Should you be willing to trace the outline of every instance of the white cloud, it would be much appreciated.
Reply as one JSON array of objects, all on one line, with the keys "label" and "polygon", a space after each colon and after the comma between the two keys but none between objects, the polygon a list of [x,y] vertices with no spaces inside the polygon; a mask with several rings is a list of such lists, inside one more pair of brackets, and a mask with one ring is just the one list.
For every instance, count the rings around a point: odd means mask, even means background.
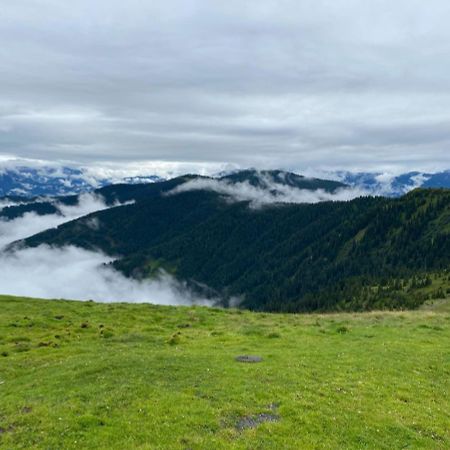
[{"label": "white cloud", "polygon": [[[78,204],[73,206],[67,205],[57,202],[55,205],[59,210],[63,216],[66,220],[72,220],[79,217],[86,215],[95,211],[103,210],[109,208],[105,203],[103,198],[99,195],[89,193],[85,193],[78,196]],[[119,202],[117,204],[113,206],[119,206]]]},{"label": "white cloud", "polygon": [[185,285],[174,280],[170,275],[162,273],[157,279],[140,281],[128,278],[112,268],[104,265],[114,259],[100,253],[89,251],[71,246],[60,248],[53,248],[46,246],[24,249],[13,252],[0,253],[0,287],[2,294],[37,297],[42,298],[59,298],[83,300],[93,300],[101,302],[143,302],[168,305],[211,304],[211,302],[194,295],[189,291]]},{"label": "white cloud", "polygon": [[253,186],[248,181],[243,182],[231,183],[225,180],[209,179],[198,179],[189,181],[178,186],[166,195],[171,195],[194,190],[210,190],[218,193],[233,201],[249,201],[251,206],[255,208],[270,204],[279,203],[317,203],[327,201],[346,201],[368,194],[367,192],[359,188],[340,188],[333,192],[328,192],[322,189],[312,190],[300,189],[283,184],[279,184],[274,182],[267,177],[261,175],[261,179],[265,185],[261,187]]},{"label": "white cloud", "polygon": [[19,204],[19,203],[4,199],[0,199],[0,211],[4,208],[9,206],[13,206]]},{"label": "white cloud", "polygon": [[0,249],[13,242],[33,235],[50,228],[55,228],[63,223],[83,216],[96,211],[108,208],[101,197],[93,194],[81,194],[79,198],[78,204],[73,206],[69,206],[56,202],[55,205],[60,212],[60,214],[39,215],[33,212],[28,212],[18,218],[10,220],[0,219]]},{"label": "white cloud", "polygon": [[411,181],[413,182],[411,189],[414,189],[419,187],[423,185],[430,177],[431,176],[427,175],[419,173],[420,174],[415,175],[411,177]]},{"label": "white cloud", "polygon": [[[203,299],[195,295],[182,283],[165,273],[161,273],[156,279],[140,281],[126,277],[106,264],[112,261],[113,257],[71,246],[60,248],[53,248],[49,246],[40,246],[36,248],[19,248],[7,251],[1,249],[13,242],[93,212],[107,208],[102,198],[92,194],[84,194],[79,197],[79,204],[72,206],[55,203],[61,213],[40,216],[34,213],[27,213],[21,217],[10,221],[0,220],[0,293],[4,294],[45,298],[60,298],[84,300],[92,299],[101,302],[144,302],[175,305],[201,304],[210,305],[212,301]],[[96,217],[83,219],[86,226],[96,229],[102,226]]]}]

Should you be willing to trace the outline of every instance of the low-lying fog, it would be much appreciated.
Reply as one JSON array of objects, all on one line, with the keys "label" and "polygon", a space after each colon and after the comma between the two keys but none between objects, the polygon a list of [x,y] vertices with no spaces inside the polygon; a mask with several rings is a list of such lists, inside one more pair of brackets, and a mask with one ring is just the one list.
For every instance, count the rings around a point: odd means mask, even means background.
[{"label": "low-lying fog", "polygon": [[179,193],[196,190],[208,190],[216,192],[224,196],[231,201],[249,201],[252,208],[259,208],[265,205],[280,203],[317,203],[327,201],[348,201],[361,196],[369,195],[368,192],[356,187],[344,187],[332,192],[328,192],[322,189],[313,190],[301,189],[284,184],[274,182],[268,177],[260,175],[260,179],[264,186],[254,186],[246,181],[232,183],[224,180],[212,179],[197,179],[189,181],[178,186],[168,193],[172,195]]},{"label": "low-lying fog", "polygon": [[158,279],[140,281],[124,277],[121,273],[107,265],[113,258],[98,252],[89,251],[71,246],[56,248],[45,246],[5,251],[4,247],[13,242],[98,210],[107,208],[101,197],[87,194],[80,197],[79,206],[68,206],[58,205],[61,214],[39,216],[33,213],[27,213],[22,217],[10,221],[0,220],[0,294],[4,294],[45,298],[60,298],[86,300],[90,299],[101,302],[145,302],[170,305],[209,304],[207,301],[194,296],[186,286],[167,274],[162,273]]},{"label": "low-lying fog", "polygon": [[[167,274],[161,273],[158,279],[140,281],[125,277],[109,265],[114,258],[101,253],[73,247],[54,248],[47,246],[41,246],[37,248],[19,248],[7,251],[3,250],[8,244],[85,215],[108,207],[100,196],[85,194],[80,197],[78,206],[68,206],[56,204],[61,214],[39,216],[34,213],[27,213],[22,217],[10,221],[0,220],[0,294],[6,294],[47,298],[62,298],[86,300],[90,299],[102,302],[126,301],[131,302],[146,302],[175,305],[196,303],[203,304],[211,303],[194,295],[186,286]],[[256,208],[272,203],[314,203],[331,200],[347,200],[367,194],[361,190],[350,188],[340,189],[331,194],[323,190],[308,191],[276,183],[269,179],[263,179],[265,187],[255,187],[246,182],[231,184],[224,181],[208,179],[190,181],[176,188],[170,194],[200,189],[213,190],[225,196],[231,201],[250,201],[250,206]],[[92,226],[102,225],[92,219]]]}]

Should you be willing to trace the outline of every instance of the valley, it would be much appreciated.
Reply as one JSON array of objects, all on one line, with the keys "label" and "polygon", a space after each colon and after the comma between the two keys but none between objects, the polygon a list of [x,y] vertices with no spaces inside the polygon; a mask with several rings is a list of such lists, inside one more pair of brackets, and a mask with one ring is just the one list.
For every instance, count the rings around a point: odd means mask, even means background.
[{"label": "valley", "polygon": [[[210,179],[194,176],[179,177],[169,181],[143,185],[115,185],[97,191],[108,205],[127,201],[125,206],[111,207],[68,222],[25,239],[17,244],[32,249],[46,244],[55,247],[74,246],[93,251],[100,251],[114,258],[111,266],[126,276],[140,280],[156,278],[163,271],[185,283],[200,295],[210,297],[223,306],[231,304],[254,310],[286,312],[391,309],[415,308],[429,298],[418,291],[414,279],[424,279],[434,273],[441,273],[442,278],[448,278],[447,271],[450,266],[450,191],[445,189],[417,189],[399,198],[356,196],[348,201],[330,200],[309,203],[301,196],[330,195],[345,191],[347,187],[324,180],[311,180],[277,171],[260,174],[250,171],[244,171],[212,183]],[[35,204],[4,208],[9,213],[18,215]],[[389,286],[389,289],[373,289],[374,286]],[[257,202],[260,198],[272,200],[268,203]],[[62,202],[73,201],[77,198],[62,198]]]}]

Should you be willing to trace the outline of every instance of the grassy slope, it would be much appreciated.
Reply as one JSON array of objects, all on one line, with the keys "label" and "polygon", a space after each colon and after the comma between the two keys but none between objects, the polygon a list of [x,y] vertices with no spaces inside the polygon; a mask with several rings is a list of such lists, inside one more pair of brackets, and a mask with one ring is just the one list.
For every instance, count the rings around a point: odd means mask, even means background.
[{"label": "grassy slope", "polygon": [[[378,449],[425,448],[450,449],[449,415],[450,361],[450,304],[439,300],[432,309],[412,312],[317,315],[274,315],[216,309],[50,301],[0,297],[0,448],[185,449],[243,449],[374,448]],[[261,413],[280,415],[280,421],[261,424],[255,428],[239,430],[235,427],[241,418]],[[241,354],[257,354],[265,359],[259,364],[237,363],[233,357]]]}]

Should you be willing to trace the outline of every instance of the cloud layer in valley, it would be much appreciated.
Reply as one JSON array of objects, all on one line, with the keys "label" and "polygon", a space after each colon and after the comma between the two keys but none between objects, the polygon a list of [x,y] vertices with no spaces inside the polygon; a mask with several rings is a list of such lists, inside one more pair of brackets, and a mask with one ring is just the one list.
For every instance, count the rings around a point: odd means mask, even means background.
[{"label": "cloud layer in valley", "polygon": [[359,0],[320,1],[316,0],[261,0],[216,2],[203,0],[150,1],[86,0],[59,3],[52,0],[4,1],[0,29],[2,69],[0,73],[0,155],[24,158],[77,161],[88,165],[98,162],[119,168],[151,160],[162,164],[184,164],[202,168],[228,161],[241,167],[287,168],[301,171],[308,167],[387,170],[395,168],[433,171],[450,166],[450,80],[448,76],[450,44],[450,2],[443,0],[378,0],[366,3]]},{"label": "cloud layer in valley", "polygon": [[[26,213],[21,217],[11,220],[0,219],[0,249],[9,244],[15,241],[31,236],[47,229],[57,227],[63,223],[83,216],[93,212],[108,208],[104,201],[100,196],[93,194],[83,194],[79,196],[79,201],[77,205],[69,206],[56,202],[55,205],[58,209],[60,214],[39,215],[33,212]],[[3,206],[6,206],[6,201]]]},{"label": "cloud layer in valley", "polygon": [[0,199],[0,210],[1,210],[6,207],[11,206],[17,205],[21,203],[19,202],[18,202],[6,199]]},{"label": "cloud layer in valley", "polygon": [[[115,258],[103,254],[71,246],[60,248],[42,246],[35,248],[19,248],[7,251],[1,249],[13,242],[93,212],[107,208],[102,198],[92,194],[80,195],[79,205],[73,206],[57,204],[60,213],[40,216],[34,213],[27,213],[22,217],[9,221],[0,219],[0,294],[4,294],[48,298],[62,298],[84,300],[90,299],[102,302],[126,301],[131,302],[144,302],[175,305],[182,304],[211,304],[211,302],[194,295],[186,286],[164,272],[156,279],[140,281],[127,278],[107,264]],[[94,228],[101,226],[98,220],[91,218],[85,224]]]},{"label": "cloud layer in valley", "polygon": [[325,201],[346,201],[368,194],[367,192],[359,188],[340,188],[333,192],[328,192],[322,189],[313,190],[301,189],[282,184],[276,183],[266,177],[261,176],[262,186],[253,186],[248,181],[231,183],[225,180],[211,179],[197,179],[189,181],[178,186],[167,194],[173,195],[194,190],[207,190],[216,192],[224,196],[231,201],[246,201],[250,202],[251,207],[257,208],[265,205],[279,203],[317,203]]},{"label": "cloud layer in valley", "polygon": [[100,253],[89,251],[71,246],[62,248],[53,248],[46,246],[39,247],[0,253],[0,279],[1,293],[5,294],[43,298],[59,298],[83,300],[93,300],[101,302],[141,302],[170,305],[209,304],[212,303],[193,295],[185,285],[176,281],[170,276],[163,273],[156,279],[141,281],[127,278],[106,264],[114,259]]}]

